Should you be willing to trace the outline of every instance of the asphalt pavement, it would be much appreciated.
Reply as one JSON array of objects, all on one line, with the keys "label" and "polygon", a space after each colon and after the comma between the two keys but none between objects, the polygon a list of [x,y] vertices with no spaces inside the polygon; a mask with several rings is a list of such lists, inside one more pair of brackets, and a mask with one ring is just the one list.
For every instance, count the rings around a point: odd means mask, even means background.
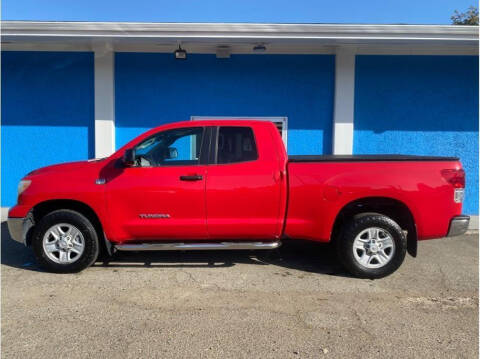
[{"label": "asphalt pavement", "polygon": [[276,251],[118,253],[107,263],[100,263],[78,274],[53,274],[44,272],[36,266],[32,251],[13,241],[8,234],[6,223],[2,223],[1,358],[329,358],[478,358],[478,234],[420,242],[417,259],[409,257],[395,274],[380,280],[353,279],[339,265],[331,248],[306,242],[289,242]]}]

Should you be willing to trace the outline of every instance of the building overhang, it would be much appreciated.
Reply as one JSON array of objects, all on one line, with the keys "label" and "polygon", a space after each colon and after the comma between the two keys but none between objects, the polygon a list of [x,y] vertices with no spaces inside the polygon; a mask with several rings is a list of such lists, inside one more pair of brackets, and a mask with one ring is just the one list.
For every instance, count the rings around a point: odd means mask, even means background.
[{"label": "building overhang", "polygon": [[230,46],[233,52],[243,53],[252,51],[252,46],[261,43],[266,45],[268,52],[307,53],[314,52],[330,52],[337,48],[351,47],[368,53],[369,48],[373,52],[383,49],[409,49],[413,51],[434,51],[478,53],[479,26],[426,25],[304,24],[210,23],[143,23],[121,22],[48,22],[26,21],[2,21],[2,44],[5,49],[37,49],[58,47],[73,50],[91,49],[100,46],[107,46],[116,51],[144,51],[171,52],[180,42],[183,47],[192,52],[212,52],[219,45]]}]

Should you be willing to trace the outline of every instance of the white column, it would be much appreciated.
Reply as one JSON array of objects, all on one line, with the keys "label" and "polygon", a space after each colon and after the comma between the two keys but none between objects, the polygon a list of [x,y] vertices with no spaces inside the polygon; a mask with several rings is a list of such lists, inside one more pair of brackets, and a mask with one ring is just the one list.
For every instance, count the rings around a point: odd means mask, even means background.
[{"label": "white column", "polygon": [[95,118],[95,158],[107,157],[115,151],[115,111],[114,107],[115,103],[114,92],[114,53],[112,47],[108,44],[98,44],[94,46],[94,66]]},{"label": "white column", "polygon": [[336,52],[335,63],[335,84],[334,107],[333,136],[333,154],[353,154],[354,111],[354,92],[355,70],[355,48],[338,48]]}]

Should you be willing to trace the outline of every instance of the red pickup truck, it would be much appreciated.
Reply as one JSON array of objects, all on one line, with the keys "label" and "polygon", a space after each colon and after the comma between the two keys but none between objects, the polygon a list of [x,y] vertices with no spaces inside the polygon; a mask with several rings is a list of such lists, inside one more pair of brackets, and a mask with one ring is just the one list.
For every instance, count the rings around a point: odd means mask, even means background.
[{"label": "red pickup truck", "polygon": [[281,136],[272,122],[246,120],[205,120],[169,124],[151,130],[131,141],[108,158],[55,165],[35,170],[21,180],[18,189],[18,204],[9,210],[8,227],[13,239],[32,247],[40,265],[53,272],[76,272],[93,264],[101,251],[111,255],[114,251],[242,249],[272,249],[280,246],[282,240],[302,239],[320,242],[333,242],[343,265],[356,277],[380,278],[393,272],[402,264],[407,251],[415,257],[417,240],[459,235],[468,229],[469,217],[461,214],[465,183],[465,175],[458,158],[407,156],[287,156]]}]

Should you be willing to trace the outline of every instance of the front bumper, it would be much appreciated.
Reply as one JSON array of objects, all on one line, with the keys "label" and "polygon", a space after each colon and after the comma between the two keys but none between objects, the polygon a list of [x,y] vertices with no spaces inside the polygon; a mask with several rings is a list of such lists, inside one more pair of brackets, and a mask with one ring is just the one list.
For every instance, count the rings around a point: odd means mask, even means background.
[{"label": "front bumper", "polygon": [[33,219],[30,214],[26,217],[22,218],[9,217],[7,222],[10,235],[14,240],[25,245],[27,245],[26,237],[29,230],[34,224]]},{"label": "front bumper", "polygon": [[470,217],[465,215],[461,215],[459,216],[453,217],[450,222],[450,224],[447,236],[449,237],[462,235],[463,234],[468,230],[470,219]]}]

